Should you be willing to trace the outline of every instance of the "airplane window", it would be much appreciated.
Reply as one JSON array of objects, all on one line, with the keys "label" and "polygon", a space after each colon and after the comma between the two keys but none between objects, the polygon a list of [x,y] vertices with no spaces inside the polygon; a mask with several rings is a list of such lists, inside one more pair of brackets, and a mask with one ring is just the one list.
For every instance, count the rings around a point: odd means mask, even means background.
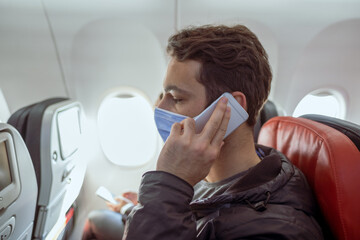
[{"label": "airplane window", "polygon": [[345,102],[342,95],[335,93],[327,91],[323,91],[319,92],[314,92],[307,95],[299,102],[293,113],[293,117],[298,117],[305,114],[317,114],[322,115],[344,119],[345,117]]},{"label": "airplane window", "polygon": [[143,96],[135,94],[123,95],[105,98],[100,106],[98,114],[98,121],[99,135],[103,152],[109,160],[115,164],[123,166],[139,166],[147,162],[154,157],[156,150],[158,136],[157,135],[156,126],[153,117],[153,109],[151,104]]}]

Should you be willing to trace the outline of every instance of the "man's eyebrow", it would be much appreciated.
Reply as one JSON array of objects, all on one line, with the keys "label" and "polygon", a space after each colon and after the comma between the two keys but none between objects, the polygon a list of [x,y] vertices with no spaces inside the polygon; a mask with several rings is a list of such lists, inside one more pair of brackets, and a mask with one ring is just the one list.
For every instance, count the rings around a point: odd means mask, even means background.
[{"label": "man's eyebrow", "polygon": [[191,93],[188,91],[178,87],[174,85],[169,85],[171,86],[168,86],[164,89],[165,93],[172,91],[178,92],[182,94],[190,95]]}]

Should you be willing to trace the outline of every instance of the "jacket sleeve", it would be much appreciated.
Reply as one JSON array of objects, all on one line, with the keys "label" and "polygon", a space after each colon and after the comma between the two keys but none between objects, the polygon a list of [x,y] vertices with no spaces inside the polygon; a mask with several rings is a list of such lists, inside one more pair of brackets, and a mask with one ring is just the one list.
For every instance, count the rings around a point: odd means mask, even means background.
[{"label": "jacket sleeve", "polygon": [[183,180],[169,173],[158,171],[154,171],[145,173],[142,179],[139,191],[139,201],[138,206],[134,207],[127,219],[123,240],[140,240],[147,239],[166,240],[170,239],[175,240],[192,239],[196,239],[196,223],[193,219],[192,212],[190,208],[190,203],[194,193],[193,187]]}]

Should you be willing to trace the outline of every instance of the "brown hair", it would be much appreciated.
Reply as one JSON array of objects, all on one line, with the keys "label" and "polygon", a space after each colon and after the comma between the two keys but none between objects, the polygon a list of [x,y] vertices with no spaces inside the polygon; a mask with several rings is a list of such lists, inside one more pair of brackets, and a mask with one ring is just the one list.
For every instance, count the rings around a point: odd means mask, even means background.
[{"label": "brown hair", "polygon": [[225,92],[230,92],[239,91],[245,94],[247,101],[247,111],[249,115],[248,124],[251,126],[255,125],[257,116],[268,96],[270,90],[272,75],[268,60],[268,56],[255,34],[251,32],[248,28],[242,25],[238,25],[231,27],[221,25],[217,26],[206,25],[199,27],[189,27],[170,37],[168,41],[167,52],[178,61],[195,60],[203,63],[198,81],[205,86],[208,105]]}]

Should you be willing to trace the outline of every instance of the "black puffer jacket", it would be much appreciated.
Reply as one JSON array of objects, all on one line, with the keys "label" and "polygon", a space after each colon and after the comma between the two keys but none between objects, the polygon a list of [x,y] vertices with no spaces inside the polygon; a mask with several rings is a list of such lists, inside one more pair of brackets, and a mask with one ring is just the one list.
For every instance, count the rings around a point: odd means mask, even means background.
[{"label": "black puffer jacket", "polygon": [[192,201],[193,189],[189,184],[173,175],[163,172],[149,172],[144,174],[140,188],[139,199],[139,205],[133,209],[127,221],[124,239],[142,239],[170,240],[181,239],[224,239],[228,240],[233,239],[322,239],[321,230],[314,218],[316,211],[316,205],[310,189],[302,173],[287,160],[285,156],[273,149],[259,146],[266,155],[261,162],[248,171],[247,174],[235,181],[223,194],[203,199]]}]

